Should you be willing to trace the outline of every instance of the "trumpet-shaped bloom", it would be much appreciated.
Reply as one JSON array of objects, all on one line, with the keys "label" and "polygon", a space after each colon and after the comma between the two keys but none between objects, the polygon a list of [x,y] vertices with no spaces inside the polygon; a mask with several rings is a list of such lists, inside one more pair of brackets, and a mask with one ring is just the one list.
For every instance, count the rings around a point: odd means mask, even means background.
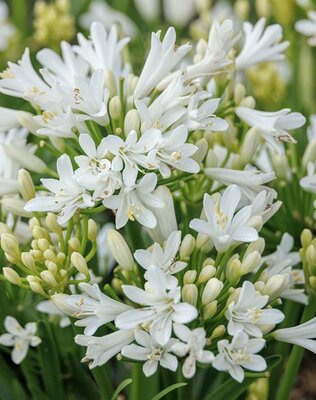
[{"label": "trumpet-shaped bloom", "polygon": [[278,61],[284,58],[283,52],[286,50],[289,45],[289,41],[280,42],[282,35],[282,29],[280,25],[276,24],[270,25],[265,30],[265,18],[262,18],[254,25],[248,22],[243,23],[243,28],[245,35],[245,41],[241,51],[236,58],[236,69],[241,70],[260,63],[271,61]]},{"label": "trumpet-shaped bloom", "polygon": [[204,363],[209,364],[214,360],[214,356],[212,352],[204,349],[206,342],[206,333],[204,328],[198,328],[191,330],[184,325],[178,324],[174,324],[173,328],[175,333],[181,342],[176,343],[172,346],[172,350],[177,356],[182,357],[187,356],[183,364],[182,371],[185,378],[190,379],[195,375],[196,371],[196,362]]},{"label": "trumpet-shaped bloom", "polygon": [[6,346],[13,347],[11,356],[12,360],[15,364],[20,364],[26,357],[28,352],[29,346],[34,347],[38,346],[41,342],[41,339],[36,335],[36,331],[37,327],[35,322],[30,322],[26,324],[24,329],[15,318],[11,316],[7,316],[4,322],[4,326],[8,333],[5,333],[0,336],[0,344]]},{"label": "trumpet-shaped bloom", "polygon": [[244,121],[250,126],[259,128],[261,135],[273,148],[281,154],[284,154],[284,150],[282,142],[296,143],[295,139],[288,133],[288,130],[292,130],[300,127],[304,125],[306,121],[305,117],[301,114],[296,112],[291,112],[291,109],[285,109],[275,112],[267,112],[255,110],[244,107],[236,107],[236,113],[239,118]]},{"label": "trumpet-shaped bloom", "polygon": [[78,184],[74,176],[71,160],[68,155],[65,154],[57,159],[57,171],[59,176],[59,180],[55,179],[42,179],[42,184],[54,195],[48,196],[39,196],[27,202],[24,209],[29,212],[36,211],[46,211],[59,212],[58,221],[61,225],[67,222],[74,214],[79,209],[83,209],[94,205],[90,195]]},{"label": "trumpet-shaped bloom", "polygon": [[242,382],[244,378],[244,368],[253,371],[264,371],[267,367],[266,362],[262,356],[255,354],[261,351],[265,344],[265,340],[257,338],[255,339],[250,339],[246,333],[239,331],[233,338],[231,342],[225,339],[218,342],[218,350],[219,352],[216,356],[212,364],[214,368],[220,371],[227,371],[237,382]]},{"label": "trumpet-shaped bloom", "polygon": [[170,353],[174,344],[179,340],[171,338],[166,344],[162,346],[153,339],[147,332],[140,330],[135,330],[135,340],[138,344],[131,344],[123,347],[121,353],[124,356],[131,359],[141,361],[146,361],[143,365],[143,372],[148,377],[154,374],[157,370],[158,364],[162,367],[172,371],[176,371],[178,365],[178,361],[176,356]]},{"label": "trumpet-shaped bloom", "polygon": [[197,317],[197,309],[188,303],[181,303],[181,289],[176,278],[167,277],[161,269],[155,266],[150,266],[147,271],[146,275],[147,281],[143,290],[137,287],[123,284],[122,288],[125,295],[136,304],[139,304],[143,307],[125,312],[117,317],[115,321],[116,326],[120,329],[132,329],[145,324],[150,325],[150,333],[153,339],[162,346],[167,344],[171,337],[173,322],[180,323],[189,323]]},{"label": "trumpet-shaped bloom", "polygon": [[248,335],[256,337],[262,337],[262,333],[260,325],[273,324],[279,323],[284,319],[284,315],[281,311],[274,309],[264,309],[268,302],[269,296],[257,294],[255,288],[251,282],[245,281],[242,287],[237,301],[229,304],[225,315],[228,321],[228,333],[233,336],[239,331],[245,331]]},{"label": "trumpet-shaped bloom", "polygon": [[204,195],[203,208],[206,217],[206,221],[201,219],[193,219],[190,223],[190,228],[198,232],[209,236],[218,251],[223,252],[233,244],[240,242],[251,242],[258,239],[258,235],[257,230],[249,226],[249,221],[252,215],[252,206],[245,206],[236,212],[239,203],[241,198],[241,193],[239,187],[235,185],[230,185],[224,192],[222,196],[217,196],[216,200],[207,194]]}]

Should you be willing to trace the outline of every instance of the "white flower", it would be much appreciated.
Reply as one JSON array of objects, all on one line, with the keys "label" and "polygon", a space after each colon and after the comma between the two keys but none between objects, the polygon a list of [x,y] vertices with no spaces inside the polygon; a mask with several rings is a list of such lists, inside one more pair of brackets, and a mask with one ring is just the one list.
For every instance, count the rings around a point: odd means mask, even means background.
[{"label": "white flower", "polygon": [[173,25],[178,27],[182,27],[186,26],[195,15],[197,11],[196,0],[187,0],[184,2],[181,0],[164,0],[163,3],[164,15],[167,21]]},{"label": "white flower", "polygon": [[179,47],[175,46],[176,36],[175,28],[170,27],[166,33],[161,43],[160,38],[161,30],[151,35],[151,47],[138,81],[138,82],[135,88],[134,97],[136,99],[140,99],[146,97],[161,81],[183,58],[190,50],[192,48],[188,43]]},{"label": "white flower", "polygon": [[102,199],[112,195],[115,191],[121,187],[122,182],[120,173],[111,171],[112,163],[104,157],[108,154],[108,151],[105,137],[97,147],[89,134],[81,134],[79,137],[79,143],[86,155],[75,156],[75,160],[79,167],[75,172],[75,176],[79,184],[88,190],[95,190],[93,197],[95,199]]},{"label": "white flower", "polygon": [[284,59],[284,55],[283,53],[289,45],[289,41],[279,42],[282,38],[282,29],[280,25],[276,24],[270,25],[265,30],[265,25],[266,21],[265,18],[261,18],[254,26],[249,22],[244,22],[243,27],[245,35],[245,42],[235,61],[237,70],[241,70],[260,63],[271,61],[278,61]]},{"label": "white flower", "polygon": [[174,324],[173,327],[174,331],[177,336],[182,342],[179,342],[173,345],[171,350],[179,357],[183,357],[188,354],[188,355],[184,362],[182,370],[184,377],[188,379],[192,378],[196,372],[196,362],[205,363],[207,364],[212,362],[214,360],[214,356],[212,352],[204,349],[206,342],[206,333],[204,328],[198,328],[191,330],[184,325],[178,324]]},{"label": "white flower", "polygon": [[171,173],[170,167],[183,171],[191,173],[198,173],[200,169],[198,163],[194,160],[190,158],[197,150],[196,146],[192,144],[186,143],[188,135],[187,129],[184,125],[180,125],[179,127],[164,135],[154,149],[149,152],[149,158],[154,165],[157,164],[161,175],[165,178],[169,177]]},{"label": "white flower", "polygon": [[130,186],[134,185],[137,178],[138,172],[142,167],[148,169],[157,168],[156,164],[151,161],[150,160],[147,155],[149,151],[153,149],[157,144],[161,136],[160,130],[155,129],[150,129],[142,134],[138,140],[136,131],[129,132],[124,143],[122,138],[114,135],[110,135],[105,138],[105,142],[110,152],[115,156],[112,161],[112,169],[115,171],[119,171],[123,170],[123,180],[126,186]]},{"label": "white flower", "polygon": [[247,334],[241,331],[239,331],[233,338],[231,343],[226,339],[218,341],[218,350],[219,352],[216,356],[212,364],[214,368],[220,371],[227,371],[233,378],[239,382],[242,382],[244,378],[244,372],[243,368],[253,371],[264,371],[267,367],[266,362],[263,357],[255,354],[261,351],[265,344],[265,340],[257,338],[255,339],[249,339]]},{"label": "white flower", "polygon": [[157,243],[154,243],[149,250],[136,250],[134,256],[137,262],[146,270],[152,265],[158,267],[166,274],[174,274],[182,270],[187,266],[186,262],[176,260],[176,255],[179,249],[181,241],[181,231],[176,231],[171,233],[166,242],[164,249]]},{"label": "white flower", "polygon": [[316,114],[312,114],[310,117],[310,126],[308,126],[307,130],[307,134],[309,143],[310,143],[315,140],[316,140]]},{"label": "white flower", "polygon": [[263,138],[277,151],[281,154],[284,154],[284,150],[282,142],[287,142],[296,143],[295,139],[286,131],[298,128],[305,124],[306,119],[301,113],[293,112],[289,109],[285,109],[275,112],[267,112],[255,110],[244,107],[236,107],[236,115],[242,120],[246,122],[249,126],[258,128]]},{"label": "white flower", "polygon": [[189,323],[197,317],[197,312],[196,308],[189,304],[180,302],[181,294],[181,289],[175,277],[167,277],[161,269],[155,266],[150,266],[147,271],[146,276],[147,281],[145,285],[145,290],[134,286],[124,285],[122,287],[124,294],[132,301],[144,307],[125,312],[117,317],[115,321],[116,326],[120,329],[132,329],[144,324],[150,325],[150,333],[154,340],[161,345],[167,344],[172,334],[172,323]]},{"label": "white flower", "polygon": [[75,322],[76,327],[77,326],[85,327],[84,335],[89,336],[93,335],[99,327],[112,321],[120,314],[132,308],[127,305],[114,300],[102,293],[97,284],[91,285],[87,283],[82,283],[78,285],[83,292],[82,294],[67,295],[65,294],[56,294],[52,296],[52,302],[65,314],[80,320]]},{"label": "white flower", "polygon": [[300,33],[304,35],[309,37],[308,42],[309,46],[316,46],[316,11],[309,11],[308,13],[308,17],[309,19],[297,21],[295,25],[295,29]]},{"label": "white flower", "polygon": [[41,312],[50,315],[59,317],[59,327],[64,328],[71,325],[71,322],[67,315],[60,311],[56,305],[50,300],[45,300],[37,304],[36,309]]},{"label": "white flower", "polygon": [[11,316],[6,316],[4,323],[5,328],[8,333],[5,333],[0,336],[0,344],[6,346],[13,347],[11,356],[12,360],[15,364],[20,364],[25,358],[28,352],[29,346],[34,347],[38,346],[41,342],[41,339],[35,335],[37,327],[35,322],[30,322],[26,324],[24,329],[15,318]]},{"label": "white flower", "polygon": [[89,360],[89,368],[91,369],[104,364],[111,358],[120,352],[123,347],[131,343],[134,339],[134,330],[120,330],[101,337],[88,336],[82,335],[77,335],[75,338],[75,342],[80,345],[87,347],[86,356],[81,360],[84,362]]},{"label": "white flower", "polygon": [[121,354],[125,357],[135,360],[142,361],[146,361],[143,365],[143,371],[146,377],[153,375],[157,370],[159,363],[162,367],[172,371],[176,371],[178,365],[178,361],[176,357],[170,353],[172,346],[178,341],[175,339],[170,339],[166,344],[162,346],[153,339],[147,332],[140,330],[135,330],[135,339],[138,344],[131,344],[122,348]]},{"label": "white flower", "polygon": [[222,196],[218,195],[215,201],[210,195],[204,194],[203,208],[207,221],[200,219],[193,219],[190,223],[190,228],[195,230],[198,232],[209,236],[217,250],[221,252],[224,251],[237,242],[251,242],[258,239],[258,234],[256,230],[248,225],[252,212],[252,206],[246,206],[242,208],[235,214],[237,208],[241,198],[241,192],[237,185],[230,185],[224,192]]},{"label": "white flower", "polygon": [[62,225],[70,219],[78,209],[82,209],[94,206],[91,197],[83,188],[79,186],[74,177],[71,161],[68,155],[65,154],[57,159],[57,171],[59,176],[59,180],[55,179],[42,179],[41,181],[44,187],[54,194],[50,196],[43,196],[37,197],[27,202],[24,209],[29,212],[36,211],[46,211],[59,212],[58,223]]},{"label": "white flower", "polygon": [[125,226],[128,220],[137,221],[144,226],[151,229],[155,227],[157,222],[156,218],[152,211],[150,211],[150,207],[162,208],[165,204],[160,200],[158,196],[153,193],[157,183],[157,175],[150,173],[142,177],[134,186],[122,186],[122,187],[118,195],[114,195],[103,200],[104,206],[117,211],[116,214],[116,228],[119,229],[124,226]]},{"label": "white flower", "polygon": [[263,190],[274,192],[273,189],[262,185],[269,182],[275,178],[275,173],[273,172],[263,173],[258,170],[253,168],[240,171],[241,170],[237,170],[225,168],[205,168],[204,171],[206,175],[227,186],[234,184],[238,185],[243,194],[251,201],[254,199],[257,194]]},{"label": "white flower", "polygon": [[316,171],[315,164],[311,162],[309,162],[307,166],[307,175],[300,180],[300,185],[303,189],[312,193],[316,193]]},{"label": "white flower", "polygon": [[90,66],[93,71],[98,69],[109,70],[114,74],[118,85],[118,80],[122,72],[122,57],[121,53],[123,49],[129,41],[129,38],[124,38],[119,40],[117,29],[115,25],[112,26],[109,32],[105,30],[103,25],[99,22],[92,22],[90,29],[91,40],[87,39],[80,33],[78,35],[79,46],[73,46],[74,51],[82,57]]},{"label": "white flower", "polygon": [[89,8],[86,13],[82,14],[79,20],[82,27],[89,29],[91,24],[95,21],[102,23],[105,29],[109,29],[115,24],[119,24],[119,25],[127,35],[134,37],[138,33],[139,33],[138,29],[134,22],[123,13],[111,7],[106,3],[101,1],[95,1],[90,4]]},{"label": "white flower", "polygon": [[16,30],[14,26],[8,22],[7,23],[8,13],[8,7],[4,1],[1,1],[0,4],[0,51],[3,51],[7,49],[10,38],[15,34]]},{"label": "white flower", "polygon": [[253,284],[249,281],[245,281],[242,286],[240,293],[237,300],[230,303],[226,312],[225,315],[228,321],[228,333],[233,336],[237,334],[239,330],[246,332],[248,335],[256,337],[262,337],[261,325],[280,323],[284,318],[284,314],[280,311],[275,309],[263,309],[267,304],[269,300],[269,296],[263,295],[257,293]]}]

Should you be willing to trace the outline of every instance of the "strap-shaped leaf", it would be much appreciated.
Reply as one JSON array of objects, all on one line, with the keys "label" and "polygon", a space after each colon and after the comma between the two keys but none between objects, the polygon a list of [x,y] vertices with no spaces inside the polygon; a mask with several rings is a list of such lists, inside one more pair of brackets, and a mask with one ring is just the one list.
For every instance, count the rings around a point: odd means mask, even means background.
[{"label": "strap-shaped leaf", "polygon": [[178,383],[171,385],[163,390],[155,396],[152,400],[158,400],[162,398],[172,391],[173,391],[179,388],[187,385],[187,383],[183,382],[182,383]]}]

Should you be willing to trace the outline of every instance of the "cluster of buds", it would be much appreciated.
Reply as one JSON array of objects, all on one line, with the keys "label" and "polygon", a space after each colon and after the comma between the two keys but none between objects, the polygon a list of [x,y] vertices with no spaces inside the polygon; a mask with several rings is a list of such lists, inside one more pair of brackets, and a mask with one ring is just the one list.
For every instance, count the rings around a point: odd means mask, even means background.
[{"label": "cluster of buds", "polygon": [[316,237],[313,238],[312,232],[308,229],[304,229],[301,235],[301,243],[302,247],[299,252],[303,265],[304,275],[305,273],[306,284],[307,290],[311,290],[314,291],[316,288]]},{"label": "cluster of buds", "polygon": [[[1,224],[1,246],[8,262],[17,268],[15,269],[9,266],[3,267],[3,275],[9,282],[25,288],[29,288],[34,292],[46,297],[49,297],[56,292],[62,293],[71,283],[88,282],[90,278],[87,262],[95,255],[96,249],[96,244],[97,226],[93,219],[87,220],[84,219],[73,227],[68,227],[66,231],[58,224],[56,215],[49,213],[43,222],[34,217],[29,220],[29,227],[33,238],[31,241],[31,250],[22,252],[18,241],[14,234],[5,224]],[[87,232],[87,238],[86,242],[91,241],[90,251],[84,256],[87,245],[83,240],[79,240],[80,233],[84,228]],[[83,276],[82,280],[77,281],[72,277],[79,272]]]}]

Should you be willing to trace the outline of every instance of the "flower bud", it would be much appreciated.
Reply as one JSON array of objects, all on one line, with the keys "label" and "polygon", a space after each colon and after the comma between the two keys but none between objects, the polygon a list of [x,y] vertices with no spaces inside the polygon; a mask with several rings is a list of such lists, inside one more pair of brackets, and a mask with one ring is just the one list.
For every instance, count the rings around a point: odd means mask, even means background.
[{"label": "flower bud", "polygon": [[210,319],[216,314],[217,310],[217,301],[215,300],[208,304],[203,308],[203,316],[204,320],[206,320]]},{"label": "flower bud", "polygon": [[90,218],[88,221],[88,239],[92,242],[96,242],[97,239],[98,229],[97,223],[92,219]]},{"label": "flower bud", "polygon": [[205,163],[205,167],[208,168],[216,168],[218,165],[218,161],[215,151],[211,149],[209,149],[206,158]]},{"label": "flower bud", "polygon": [[314,162],[316,159],[316,139],[314,139],[308,144],[305,150],[302,160],[303,166],[306,167],[309,162]]},{"label": "flower bud", "polygon": [[20,169],[18,172],[18,181],[20,192],[24,200],[24,201],[28,201],[35,197],[37,195],[36,194],[33,182],[31,177],[28,171],[24,169]]},{"label": "flower bud", "polygon": [[4,233],[8,233],[12,234],[12,230],[5,224],[6,223],[0,222],[0,236]]},{"label": "flower bud", "polygon": [[261,256],[259,252],[257,251],[253,251],[245,257],[244,258],[241,264],[241,274],[244,275],[245,275],[251,272],[257,267],[258,267],[261,261]]},{"label": "flower bud", "polygon": [[81,245],[79,239],[76,237],[71,237],[73,238],[69,239],[68,244],[71,250],[74,251],[80,251]]},{"label": "flower bud", "polygon": [[62,230],[61,226],[58,224],[56,215],[52,213],[48,213],[46,217],[46,223],[49,230],[57,234],[57,235],[61,234]]},{"label": "flower bud", "polygon": [[16,198],[12,198],[6,197],[1,200],[1,202],[2,206],[6,213],[11,213],[17,216],[29,218],[32,214],[26,211],[25,212],[24,205],[25,207],[25,202],[20,199]]},{"label": "flower bud", "polygon": [[124,122],[124,131],[125,135],[132,131],[139,132],[140,128],[140,119],[138,111],[135,109],[131,109],[133,110],[128,111],[125,117]]},{"label": "flower bud", "polygon": [[58,271],[58,267],[57,266],[54,262],[50,261],[47,262],[47,267],[50,273],[51,271],[52,275],[56,275],[57,271]]},{"label": "flower bud", "polygon": [[31,113],[23,111],[18,111],[16,114],[17,119],[21,126],[22,126],[28,130],[30,132],[34,134],[36,134],[36,132],[40,127],[40,126],[36,120],[34,119],[34,115]]},{"label": "flower bud", "polygon": [[316,289],[316,276],[312,276],[310,277],[309,278],[309,282],[310,286],[314,289]]},{"label": "flower bud", "polygon": [[193,253],[195,246],[195,241],[194,237],[190,234],[186,234],[181,244],[179,254],[180,252],[180,259],[183,260],[188,260],[192,253]]},{"label": "flower bud", "polygon": [[32,234],[35,239],[40,239],[44,238],[48,240],[48,242],[50,238],[48,233],[46,229],[40,226],[34,226],[34,228],[32,230]]},{"label": "flower bud", "polygon": [[223,288],[224,284],[219,279],[215,278],[211,278],[207,283],[203,291],[202,296],[202,304],[205,305],[211,302],[217,298]]},{"label": "flower bud", "polygon": [[5,278],[11,283],[17,285],[21,285],[22,283],[21,279],[17,272],[11,268],[9,267],[3,267],[3,273]]},{"label": "flower bud", "polygon": [[109,90],[110,98],[111,98],[117,94],[117,87],[114,75],[113,74],[112,70],[106,69],[104,71],[104,81],[105,87]]},{"label": "flower bud", "polygon": [[57,263],[59,264],[63,264],[66,258],[66,257],[65,253],[61,252],[58,252],[57,257]]},{"label": "flower bud", "polygon": [[316,263],[316,251],[315,246],[311,245],[309,245],[306,251],[305,256],[306,260],[308,264],[312,264]]},{"label": "flower bud", "polygon": [[211,340],[213,340],[223,336],[225,334],[226,330],[225,326],[224,325],[220,325],[216,327],[213,331],[211,336]]},{"label": "flower bud", "polygon": [[20,256],[19,244],[16,238],[13,234],[5,233],[4,232],[1,236],[1,246],[7,257],[7,259],[9,255],[10,261],[11,262],[16,263],[20,262],[21,257]]},{"label": "flower bud", "polygon": [[117,293],[122,293],[122,289],[123,281],[121,281],[121,280],[117,278],[113,278],[111,284],[111,285],[116,292]]},{"label": "flower bud", "polygon": [[262,238],[258,238],[257,240],[253,242],[248,245],[245,253],[243,259],[253,252],[254,251],[255,251],[259,252],[260,256],[262,254],[265,248],[265,240]]},{"label": "flower bud", "polygon": [[46,297],[46,294],[42,287],[40,283],[31,281],[30,283],[29,281],[29,285],[31,289],[33,292],[41,295]]},{"label": "flower bud", "polygon": [[65,153],[66,149],[65,142],[64,138],[60,137],[50,136],[49,139],[52,144],[57,150],[57,151],[61,153]]},{"label": "flower bud", "polygon": [[258,128],[254,127],[253,127],[246,134],[241,146],[240,154],[241,158],[241,162],[245,165],[251,161],[257,151],[260,140],[260,133]]},{"label": "flower bud", "polygon": [[196,306],[198,297],[198,290],[195,284],[187,284],[183,286],[182,291],[182,299],[183,301],[193,305],[194,306]]},{"label": "flower bud", "polygon": [[117,230],[110,229],[107,233],[107,239],[109,248],[112,255],[118,264],[124,269],[129,271],[133,270],[134,262],[132,254],[126,242],[121,234]]},{"label": "flower bud", "polygon": [[16,146],[7,144],[3,147],[5,147],[5,151],[11,159],[17,162],[23,167],[30,171],[41,174],[45,173],[47,171],[47,167],[44,161],[38,157],[21,147]]},{"label": "flower bud", "polygon": [[39,238],[41,239],[38,239],[38,248],[43,252],[49,248],[50,244],[47,239],[43,238]]},{"label": "flower bud", "polygon": [[31,233],[32,232],[35,226],[40,226],[40,223],[38,219],[39,218],[33,217],[31,218],[30,218],[28,222]]},{"label": "flower bud", "polygon": [[204,283],[208,281],[215,276],[216,272],[216,268],[212,265],[207,265],[203,267],[199,275],[198,280],[198,284],[200,284]]},{"label": "flower bud", "polygon": [[76,252],[73,252],[71,256],[71,262],[78,271],[82,274],[83,274],[88,280],[90,276],[87,264],[84,258],[80,253]]},{"label": "flower bud", "polygon": [[40,277],[47,283],[51,286],[53,287],[57,286],[57,282],[55,278],[51,272],[47,270],[40,272]]},{"label": "flower bud", "polygon": [[199,233],[198,234],[196,240],[196,248],[199,250],[205,245],[208,243],[209,239],[210,238],[206,235]]},{"label": "flower bud", "polygon": [[119,96],[116,96],[112,98],[109,103],[109,113],[111,118],[115,120],[117,120],[120,118],[121,112],[121,102]]},{"label": "flower bud", "polygon": [[242,274],[241,271],[241,261],[236,257],[230,259],[227,265],[226,271],[226,275],[230,283],[237,283],[239,280]]},{"label": "flower bud", "polygon": [[254,109],[256,104],[255,100],[252,96],[248,96],[246,97],[241,101],[239,106],[249,108]]},{"label": "flower bud", "polygon": [[55,262],[57,261],[57,259],[56,255],[53,250],[49,249],[48,249],[44,251],[43,255],[45,260]]},{"label": "flower bud", "polygon": [[311,242],[313,238],[312,236],[312,232],[308,229],[304,229],[301,234],[300,240],[302,245],[304,249],[305,248],[310,245]]},{"label": "flower bud", "polygon": [[208,151],[208,144],[205,138],[202,138],[198,140],[195,145],[197,146],[197,151],[190,157],[199,163],[201,163],[204,159],[205,158]]},{"label": "flower bud", "polygon": [[183,279],[183,283],[185,284],[189,284],[194,283],[195,280],[197,275],[197,271],[195,270],[189,270],[185,272]]},{"label": "flower bud", "polygon": [[262,293],[264,295],[268,295],[270,299],[270,302],[279,297],[288,286],[289,282],[289,278],[288,274],[278,274],[269,278],[265,285],[263,290]]},{"label": "flower bud", "polygon": [[236,105],[237,107],[245,97],[246,93],[246,89],[244,85],[240,83],[239,83],[235,86],[234,91],[234,101]]}]

